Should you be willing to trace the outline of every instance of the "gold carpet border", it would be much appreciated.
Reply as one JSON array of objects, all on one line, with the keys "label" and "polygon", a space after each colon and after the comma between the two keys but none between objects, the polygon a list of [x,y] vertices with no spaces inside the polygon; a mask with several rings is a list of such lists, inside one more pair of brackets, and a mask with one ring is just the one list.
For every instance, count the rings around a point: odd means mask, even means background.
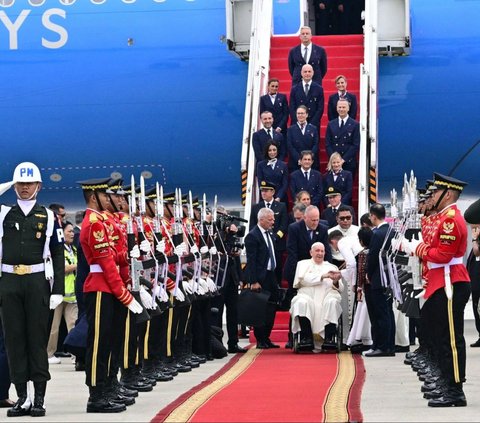
[{"label": "gold carpet border", "polygon": [[239,360],[235,365],[217,379],[202,389],[197,392],[189,398],[182,404],[170,413],[164,421],[165,422],[187,422],[201,406],[205,404],[211,397],[230,384],[251,366],[256,358],[262,350],[254,348],[250,348]]},{"label": "gold carpet border", "polygon": [[355,378],[355,363],[353,357],[350,352],[342,352],[336,356],[338,361],[337,370],[337,375],[329,390],[324,406],[324,422],[349,422],[348,407],[348,403],[350,390]]}]

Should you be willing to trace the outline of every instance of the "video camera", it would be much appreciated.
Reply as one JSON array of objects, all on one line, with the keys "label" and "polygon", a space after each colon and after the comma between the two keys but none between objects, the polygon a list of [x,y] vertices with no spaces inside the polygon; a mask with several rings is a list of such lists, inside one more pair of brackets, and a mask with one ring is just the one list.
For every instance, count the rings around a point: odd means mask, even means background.
[{"label": "video camera", "polygon": [[228,255],[237,255],[244,247],[243,238],[246,232],[246,227],[242,225],[236,225],[238,231],[230,232],[230,227],[235,221],[244,223],[248,223],[248,221],[242,218],[224,213],[218,212],[217,215],[217,220],[216,224],[219,231],[222,235],[222,239],[224,243],[226,251]]}]

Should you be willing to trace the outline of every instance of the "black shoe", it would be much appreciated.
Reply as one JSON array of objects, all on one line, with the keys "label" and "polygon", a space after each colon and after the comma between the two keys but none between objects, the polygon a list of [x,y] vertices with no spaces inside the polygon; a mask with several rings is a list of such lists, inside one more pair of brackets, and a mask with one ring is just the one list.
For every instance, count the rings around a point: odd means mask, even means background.
[{"label": "black shoe", "polygon": [[134,404],[135,404],[135,399],[132,397],[122,395],[118,393],[113,393],[115,394],[110,395],[108,399],[112,402],[119,404],[122,404],[126,406],[130,406]]},{"label": "black shoe", "polygon": [[243,348],[237,345],[228,348],[228,353],[234,354],[239,353],[246,353],[247,351],[247,349],[245,348]]},{"label": "black shoe", "polygon": [[292,349],[293,347],[292,341],[289,340],[285,345],[285,349]]},{"label": "black shoe", "polygon": [[298,344],[299,347],[306,347],[313,346],[313,339],[309,338],[300,338],[300,340]]},{"label": "black shoe", "polygon": [[130,390],[134,390],[140,392],[149,392],[153,390],[153,386],[145,381],[142,381],[136,380],[132,378],[123,378],[119,381],[123,386]]},{"label": "black shoe", "polygon": [[395,348],[395,352],[398,353],[406,353],[410,351],[410,347],[408,346],[402,346],[396,345]]},{"label": "black shoe", "polygon": [[124,396],[133,397],[138,397],[138,392],[137,390],[129,389],[119,383],[117,387],[116,388],[118,393]]},{"label": "black shoe", "polygon": [[7,410],[7,417],[17,417],[22,416],[29,415],[31,406],[27,408],[22,407],[27,400],[27,383],[23,383],[19,384],[15,384],[16,391],[17,393],[18,399],[13,406],[13,407]]},{"label": "black shoe", "polygon": [[61,352],[58,352],[54,353],[54,356],[61,358],[67,358],[71,357],[71,354],[70,353],[59,351]]},{"label": "black shoe", "polygon": [[44,400],[46,389],[47,382],[45,381],[43,382],[34,382],[34,402],[30,410],[30,415],[33,417],[42,417],[46,415],[46,410],[44,404]]},{"label": "black shoe", "polygon": [[269,339],[267,339],[266,343],[268,347],[268,348],[272,349],[276,349],[281,347],[279,346],[281,345],[275,344]]},{"label": "black shoe", "polygon": [[266,343],[262,342],[258,343],[257,342],[256,348],[259,349],[269,349],[269,347]]},{"label": "black shoe", "polygon": [[15,404],[15,402],[9,399],[2,399],[4,400],[0,400],[0,408],[12,408]]},{"label": "black shoe", "polygon": [[77,361],[75,363],[75,371],[85,371],[85,363]]},{"label": "black shoe", "polygon": [[438,398],[429,399],[428,406],[433,407],[462,407],[467,406],[467,402],[464,395],[456,396],[450,396],[447,394],[443,394],[445,395]]},{"label": "black shoe", "polygon": [[471,344],[470,343],[470,347],[476,348],[474,347],[480,347],[480,337],[477,341]]},{"label": "black shoe", "polygon": [[207,361],[206,357],[197,355],[196,354],[192,354],[192,358],[193,358],[201,364],[203,364],[207,362]]},{"label": "black shoe", "polygon": [[378,349],[374,350],[374,351],[367,353],[364,354],[365,357],[386,357],[395,356],[395,352],[385,351]]},{"label": "black shoe", "polygon": [[123,404],[116,403],[105,399],[101,399],[93,400],[90,398],[88,399],[86,413],[116,413],[121,412],[126,410],[126,406]]}]

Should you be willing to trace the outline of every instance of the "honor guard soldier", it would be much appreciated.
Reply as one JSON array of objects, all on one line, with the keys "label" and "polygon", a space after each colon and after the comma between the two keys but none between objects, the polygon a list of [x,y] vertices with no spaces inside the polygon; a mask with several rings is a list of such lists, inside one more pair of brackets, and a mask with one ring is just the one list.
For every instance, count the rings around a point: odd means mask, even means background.
[{"label": "honor guard soldier", "polygon": [[113,402],[107,394],[106,389],[108,381],[108,367],[111,351],[113,326],[116,322],[115,312],[117,299],[133,313],[140,313],[144,310],[127,289],[118,270],[113,242],[110,238],[109,219],[105,212],[105,205],[109,201],[107,192],[109,179],[93,179],[79,182],[82,188],[87,207],[80,235],[80,241],[87,261],[90,267],[90,272],[84,284],[84,296],[88,326],[86,354],[86,383],[89,387],[90,395],[87,405],[87,412],[96,412],[107,413],[124,411],[126,408],[124,404]]},{"label": "honor guard soldier", "polygon": [[[44,398],[47,382],[50,378],[47,353],[49,309],[54,309],[63,301],[64,289],[64,280],[63,233],[52,211],[38,204],[36,198],[42,184],[41,174],[37,166],[29,161],[18,165],[15,169],[12,182],[17,196],[17,203],[11,207],[2,206],[0,214],[0,255],[1,263],[0,290],[0,306],[11,378],[17,391],[18,399],[14,406],[7,411],[7,416],[12,417],[28,415],[37,416],[45,416]],[[35,392],[33,400],[27,395],[27,383],[30,379],[33,383]]]},{"label": "honor guard soldier", "polygon": [[427,279],[424,296],[426,300],[421,315],[426,317],[434,339],[439,378],[435,382],[435,389],[428,394],[430,407],[466,406],[467,402],[463,391],[465,376],[466,352],[464,334],[464,310],[470,295],[470,277],[462,261],[467,247],[467,230],[465,221],[457,207],[456,203],[466,183],[451,177],[435,173],[433,184],[429,187],[432,192],[432,200],[437,213],[434,218],[430,239],[422,241],[413,240],[406,243],[405,252],[417,255],[428,266]]}]

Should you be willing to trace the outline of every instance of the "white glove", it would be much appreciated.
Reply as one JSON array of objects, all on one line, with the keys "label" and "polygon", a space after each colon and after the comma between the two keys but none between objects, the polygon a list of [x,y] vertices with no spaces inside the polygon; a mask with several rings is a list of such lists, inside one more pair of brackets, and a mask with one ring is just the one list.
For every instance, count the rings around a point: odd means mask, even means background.
[{"label": "white glove", "polygon": [[181,302],[184,302],[185,301],[185,297],[181,290],[179,289],[177,289],[176,296],[177,300]]},{"label": "white glove", "polygon": [[193,245],[190,249],[190,251],[193,255],[194,254],[198,253],[199,249],[198,251],[198,247],[197,245]]},{"label": "white glove", "polygon": [[152,309],[154,308],[154,304],[152,300],[152,296],[147,292],[144,286],[141,286],[139,292],[141,301],[144,307],[148,309]]},{"label": "white glove", "polygon": [[402,240],[401,244],[402,250],[406,253],[410,255],[415,255],[415,252],[418,246],[422,241],[423,240],[418,240],[414,238],[410,241],[409,241],[405,239]]},{"label": "white glove", "polygon": [[61,295],[55,294],[50,296],[50,310],[53,310],[60,305],[63,301],[63,296]]},{"label": "white glove", "polygon": [[185,281],[183,281],[182,284],[184,291],[188,294],[192,294],[193,292],[193,290],[192,290],[190,285],[189,282]]},{"label": "white glove", "polygon": [[209,251],[208,247],[207,246],[203,246],[200,248],[200,252],[202,255],[208,253]]},{"label": "white glove", "polygon": [[206,280],[207,286],[210,292],[215,292],[217,289],[217,287],[214,281],[209,277],[207,277]]},{"label": "white glove", "polygon": [[140,243],[140,250],[145,253],[149,253],[151,250],[151,246],[149,241],[145,239]]},{"label": "white glove", "polygon": [[217,254],[217,250],[216,247],[211,247],[210,250],[210,254],[215,255]]},{"label": "white glove", "polygon": [[165,240],[162,239],[156,246],[156,248],[157,252],[161,253],[165,253],[166,245]]},{"label": "white glove", "polygon": [[132,249],[129,254],[131,258],[137,259],[139,258],[141,254],[138,245],[135,245]]},{"label": "white glove", "polygon": [[130,311],[135,314],[141,314],[143,310],[142,306],[134,299],[132,299],[132,301],[127,306]]},{"label": "white glove", "polygon": [[205,293],[209,291],[208,285],[206,280],[201,278],[200,278],[198,283],[199,285],[200,293],[201,291],[200,295],[204,295]]},{"label": "white glove", "polygon": [[169,297],[167,291],[163,289],[160,289],[159,298],[161,302],[165,302],[169,301]]},{"label": "white glove", "polygon": [[186,250],[185,242],[184,244],[182,241],[182,243],[175,247],[175,254],[179,256],[182,256]]}]

